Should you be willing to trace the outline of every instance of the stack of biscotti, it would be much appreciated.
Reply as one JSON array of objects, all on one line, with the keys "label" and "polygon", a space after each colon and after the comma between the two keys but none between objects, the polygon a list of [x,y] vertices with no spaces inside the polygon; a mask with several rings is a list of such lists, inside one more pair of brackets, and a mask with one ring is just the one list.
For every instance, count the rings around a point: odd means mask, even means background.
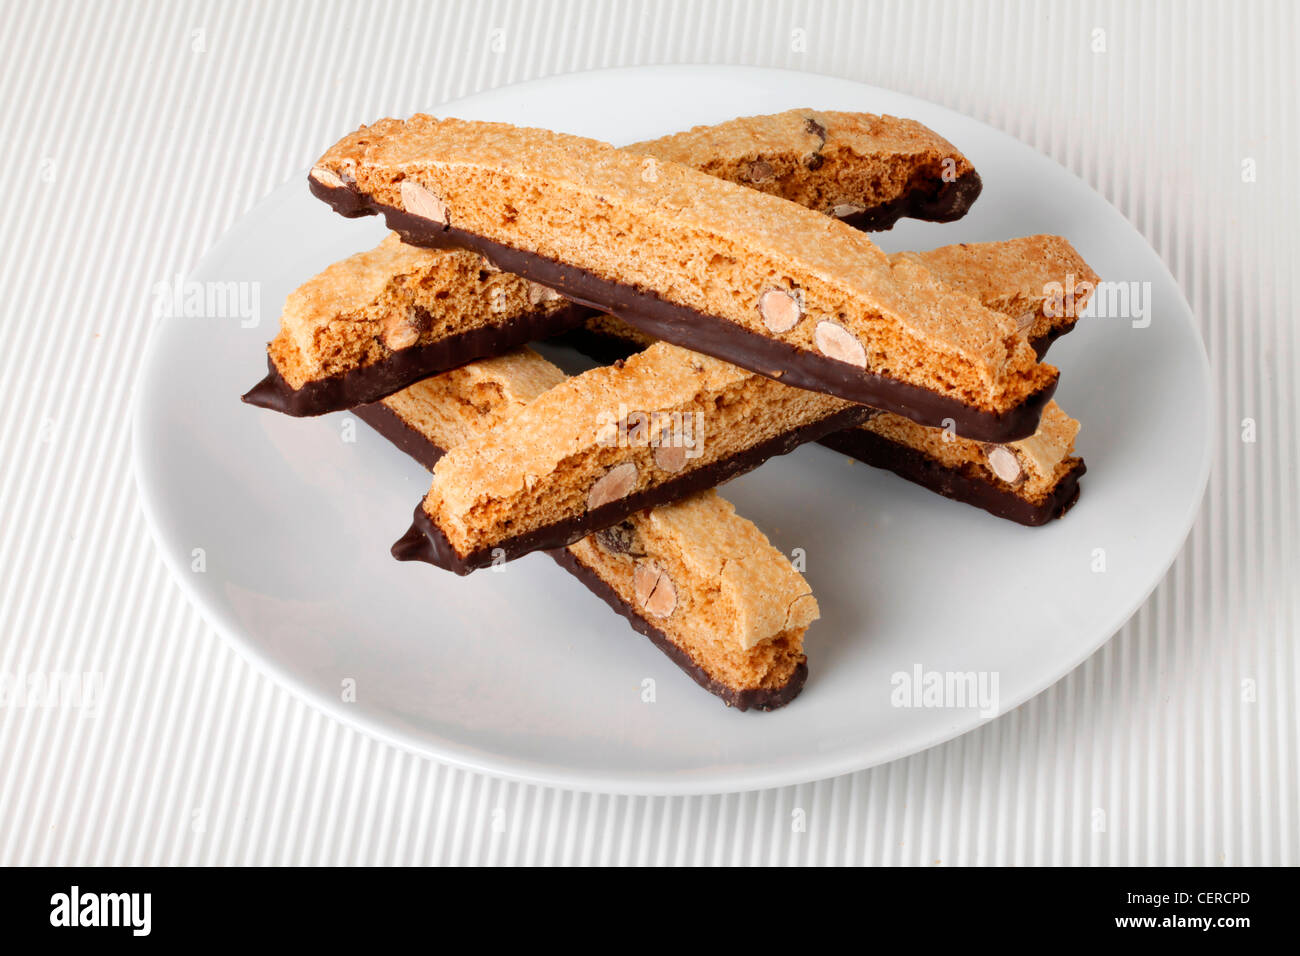
[{"label": "stack of biscotti", "polygon": [[[622,522],[549,553],[707,689],[734,707],[768,710],[788,702],[800,691],[807,672],[802,636],[819,611],[806,580],[752,523],[712,490],[704,490],[667,505],[631,513]],[[566,379],[562,371],[531,350],[521,349],[431,377],[371,405],[356,408],[356,414],[429,470],[447,453],[509,421]]]},{"label": "stack of biscotti", "polygon": [[[434,472],[430,489],[393,554],[464,572],[545,549],[706,687],[739,709],[780,707],[798,693],[804,678],[803,633],[818,611],[807,582],[755,527],[709,490],[773,456],[814,440],[1010,519],[1037,525],[1063,513],[1075,500],[1084,463],[1072,455],[1077,424],[1050,401],[1058,373],[1039,361],[1054,338],[1068,332],[1096,278],[1066,240],[1047,236],[886,256],[859,230],[889,228],[902,215],[945,222],[961,217],[981,191],[975,168],[952,145],[914,121],[860,114],[799,110],[705,127],[623,149],[546,131],[420,116],[364,127],[329,150],[311,170],[311,190],[346,217],[382,212],[395,233],[375,249],[335,264],[291,295],[268,353],[270,372],[245,400],[299,416],[349,408]],[[569,378],[520,343],[549,336],[616,363]],[[1080,289],[1078,302],[1061,302],[1061,288]]]}]

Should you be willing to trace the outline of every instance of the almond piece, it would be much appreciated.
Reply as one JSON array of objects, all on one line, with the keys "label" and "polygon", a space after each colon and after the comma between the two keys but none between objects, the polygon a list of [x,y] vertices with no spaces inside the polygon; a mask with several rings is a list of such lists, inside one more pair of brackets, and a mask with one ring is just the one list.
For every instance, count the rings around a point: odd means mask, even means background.
[{"label": "almond piece", "polygon": [[855,337],[842,327],[830,321],[820,321],[815,329],[814,340],[817,348],[828,357],[861,368],[866,368],[866,356],[864,347]]},{"label": "almond piece", "polygon": [[774,170],[772,166],[765,161],[756,161],[750,163],[746,171],[746,176],[749,181],[755,183],[761,183],[769,181],[774,177]]},{"label": "almond piece", "polygon": [[802,291],[798,290],[791,292],[775,289],[764,292],[759,298],[758,309],[766,327],[774,333],[784,333],[793,328],[804,315]]},{"label": "almond piece", "polygon": [[1024,313],[1016,318],[1016,327],[1018,332],[1026,332],[1032,327],[1037,317],[1037,312],[1032,310]]},{"label": "almond piece", "polygon": [[413,346],[419,339],[419,333],[408,324],[402,323],[384,332],[384,343],[390,350],[397,351]]},{"label": "almond piece", "polygon": [[385,346],[394,351],[410,347],[418,341],[420,333],[414,314],[408,312],[404,315],[390,315],[385,317],[383,324],[382,338]]},{"label": "almond piece", "polygon": [[684,467],[686,460],[686,450],[683,445],[660,445],[655,447],[653,451],[653,460],[658,467],[666,471],[674,473],[679,472]]},{"label": "almond piece", "polygon": [[528,300],[531,305],[539,305],[548,302],[557,300],[562,297],[559,293],[552,289],[535,282],[528,281]]},{"label": "almond piece", "polygon": [[1019,460],[1013,451],[1002,445],[996,445],[986,450],[986,458],[990,468],[998,478],[1010,484],[1017,482],[1023,473]]},{"label": "almond piece", "polygon": [[676,608],[676,595],[675,588],[668,574],[651,562],[643,562],[636,565],[633,575],[633,582],[636,601],[641,608],[654,617],[669,617]]},{"label": "almond piece", "polygon": [[445,226],[450,222],[446,203],[426,188],[410,180],[402,180],[400,189],[402,203],[405,211],[419,217],[431,220]]},{"label": "almond piece", "polygon": [[626,497],[635,485],[637,478],[637,468],[634,462],[625,462],[613,467],[593,483],[587,497],[587,508],[592,511],[603,505]]},{"label": "almond piece", "polygon": [[866,211],[866,207],[855,203],[841,203],[833,206],[831,212],[834,217],[841,219]]},{"label": "almond piece", "polygon": [[321,166],[315,166],[310,170],[309,177],[323,186],[327,188],[337,189],[346,188],[346,184],[344,180],[331,169]]}]

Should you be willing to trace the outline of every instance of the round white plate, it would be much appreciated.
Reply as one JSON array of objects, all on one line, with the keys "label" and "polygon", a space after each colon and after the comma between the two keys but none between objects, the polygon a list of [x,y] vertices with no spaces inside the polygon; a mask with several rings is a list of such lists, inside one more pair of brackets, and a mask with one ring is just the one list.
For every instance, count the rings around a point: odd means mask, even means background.
[{"label": "round white plate", "polygon": [[[1207,361],[1187,304],[1157,254],[1119,213],[1071,173],[1001,132],[940,107],[896,93],[817,75],[752,69],[662,66],[553,77],[430,108],[440,114],[548,127],[622,144],[734,117],[804,107],[882,112],[917,118],[959,145],[983,175],[984,193],[965,220],[946,226],[905,221],[877,239],[888,251],[1050,232],[1067,236],[1106,281],[1136,283],[1150,322],[1094,317],[1056,344],[1048,358],[1064,370],[1057,398],[1084,426],[1077,446],[1089,465],[1080,502],[1065,519],[1035,530],[1002,521],[816,446],[808,446],[726,486],[724,493],[784,551],[802,548],[823,615],[807,634],[810,677],[801,696],[781,711],[737,713],[704,692],[606,606],[542,554],[465,578],[388,556],[429,482],[423,470],[347,413],[300,421],[241,404],[238,397],[264,373],[264,350],[287,292],[333,261],[370,246],[384,235],[377,220],[345,221],[309,195],[303,176],[275,191],[233,228],[187,279],[212,300],[159,322],[143,366],[134,418],[135,462],[144,507],[168,566],[211,623],[255,661],[321,709],[397,745],[476,770],[570,787],[620,792],[695,793],[784,785],[839,774],[904,756],[963,733],[1047,688],[1096,650],[1140,606],[1173,561],[1196,514],[1208,473],[1213,412]],[[975,672],[992,706],[899,706],[900,674]],[[260,323],[214,296],[224,288],[260,297]]]}]

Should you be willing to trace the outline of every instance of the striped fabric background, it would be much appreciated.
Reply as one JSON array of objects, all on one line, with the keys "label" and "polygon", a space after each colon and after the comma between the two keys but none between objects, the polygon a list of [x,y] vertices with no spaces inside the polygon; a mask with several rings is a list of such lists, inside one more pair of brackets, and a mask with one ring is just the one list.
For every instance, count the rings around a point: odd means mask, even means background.
[{"label": "striped fabric background", "polygon": [[[7,702],[0,710],[0,863],[1174,863],[1300,863],[1297,451],[1297,312],[1286,291],[1297,280],[1298,12],[1293,3],[919,3],[667,2],[245,3],[6,3],[0,22],[0,154],[10,182],[0,234],[0,383],[0,675],[102,672],[103,698],[92,713]],[[912,758],[835,780],[781,790],[689,799],[607,797],[537,788],[467,774],[394,750],[321,716],[256,672],[208,628],[168,578],[142,520],[130,467],[129,398],[150,325],[151,286],[186,271],[243,211],[362,118],[414,112],[475,91],[544,75],[615,65],[704,62],[786,67],[844,76],[926,97],[1001,127],[1075,171],[1120,208],[1164,256],[1193,306],[1213,364],[1220,409],[1219,449],[1204,508],[1182,556],[1146,605],[1104,649],[1050,691],[981,730]],[[791,828],[793,809],[806,811],[806,833]]]}]

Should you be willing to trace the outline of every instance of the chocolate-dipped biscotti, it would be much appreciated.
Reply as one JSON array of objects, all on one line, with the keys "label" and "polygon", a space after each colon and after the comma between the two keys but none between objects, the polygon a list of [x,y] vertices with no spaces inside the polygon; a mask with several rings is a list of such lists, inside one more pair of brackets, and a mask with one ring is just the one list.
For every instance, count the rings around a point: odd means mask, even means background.
[{"label": "chocolate-dipped biscotti", "polygon": [[775,114],[740,118],[722,124],[698,126],[688,131],[627,146],[629,152],[677,163],[725,180],[758,189],[840,219],[862,230],[888,230],[902,217],[947,223],[964,217],[983,187],[974,166],[950,143],[917,121],[865,113],[797,109]]},{"label": "chocolate-dipped biscotti", "polygon": [[873,466],[890,470],[902,477],[945,496],[981,508],[997,516],[1035,527],[1062,516],[1078,500],[1080,479],[1087,469],[1082,459],[1073,456],[1074,442],[1080,426],[1053,401],[1047,406],[1034,436],[1005,444],[980,443],[931,428],[924,427],[892,413],[878,412],[862,425],[821,438],[822,444]]},{"label": "chocolate-dipped biscotti", "polygon": [[945,285],[913,259],[890,260],[864,235],[834,218],[674,163],[622,151],[597,141],[547,131],[416,115],[407,121],[383,120],[344,138],[324,154],[310,173],[313,192],[345,216],[384,213],[390,226],[413,245],[469,247],[504,269],[553,288],[574,301],[610,312],[651,334],[791,384],[895,412],[928,426],[954,420],[958,433],[977,440],[1003,442],[1030,436],[1057,383],[1057,370],[1041,364],[1010,318]]},{"label": "chocolate-dipped biscotti", "polygon": [[[703,491],[670,505],[632,513],[622,523],[551,553],[553,558],[651,640],[701,685],[737,709],[770,710],[788,703],[801,690],[808,671],[802,642],[808,625],[819,616],[817,604],[806,581],[756,527],[713,491]],[[375,404],[359,407],[354,412],[429,469],[449,450],[510,419],[566,376],[531,350],[521,349],[422,381]]]},{"label": "chocolate-dipped biscotti", "polygon": [[[422,250],[391,237],[377,248],[337,263],[296,290],[286,302],[279,333],[268,348],[268,375],[244,396],[247,402],[294,415],[320,414],[376,400],[426,376],[569,329],[588,351],[598,348],[597,331],[586,337],[573,327],[585,316],[598,331],[600,319],[613,320],[563,299],[547,288],[501,271],[467,250]],[[902,214],[945,221],[963,215],[979,192],[980,180],[969,161],[944,140],[917,122],[863,114],[795,110],[773,115],[742,118],[634,145],[638,153],[699,168],[704,172],[795,201],[864,228],[888,228]]]},{"label": "chocolate-dipped biscotti", "polygon": [[826,394],[790,387],[722,361],[660,341],[623,362],[590,370],[554,386],[508,420],[453,448],[435,467],[431,489],[416,510],[412,528],[392,549],[401,560],[424,560],[461,574],[535,551],[559,547],[624,520],[633,512],[720,484],[802,444],[864,421],[873,410]]},{"label": "chocolate-dipped biscotti", "polygon": [[243,397],[245,402],[294,415],[315,415],[372,402],[431,374],[573,328],[591,313],[549,289],[495,268],[474,252],[456,249],[432,250],[409,246],[393,233],[375,248],[335,263],[288,295],[278,334],[268,347],[269,375]]},{"label": "chocolate-dipped biscotti", "polygon": [[[890,254],[891,263],[907,258],[919,263],[946,284],[980,300],[986,306],[1012,317],[1041,360],[1054,340],[1071,331],[1100,278],[1064,237],[1051,235],[1036,235],[992,242],[955,244],[927,251],[909,251]],[[650,345],[655,339],[611,315],[598,313],[583,320],[581,327],[558,335],[557,340],[572,346],[601,362],[625,357]]]}]

